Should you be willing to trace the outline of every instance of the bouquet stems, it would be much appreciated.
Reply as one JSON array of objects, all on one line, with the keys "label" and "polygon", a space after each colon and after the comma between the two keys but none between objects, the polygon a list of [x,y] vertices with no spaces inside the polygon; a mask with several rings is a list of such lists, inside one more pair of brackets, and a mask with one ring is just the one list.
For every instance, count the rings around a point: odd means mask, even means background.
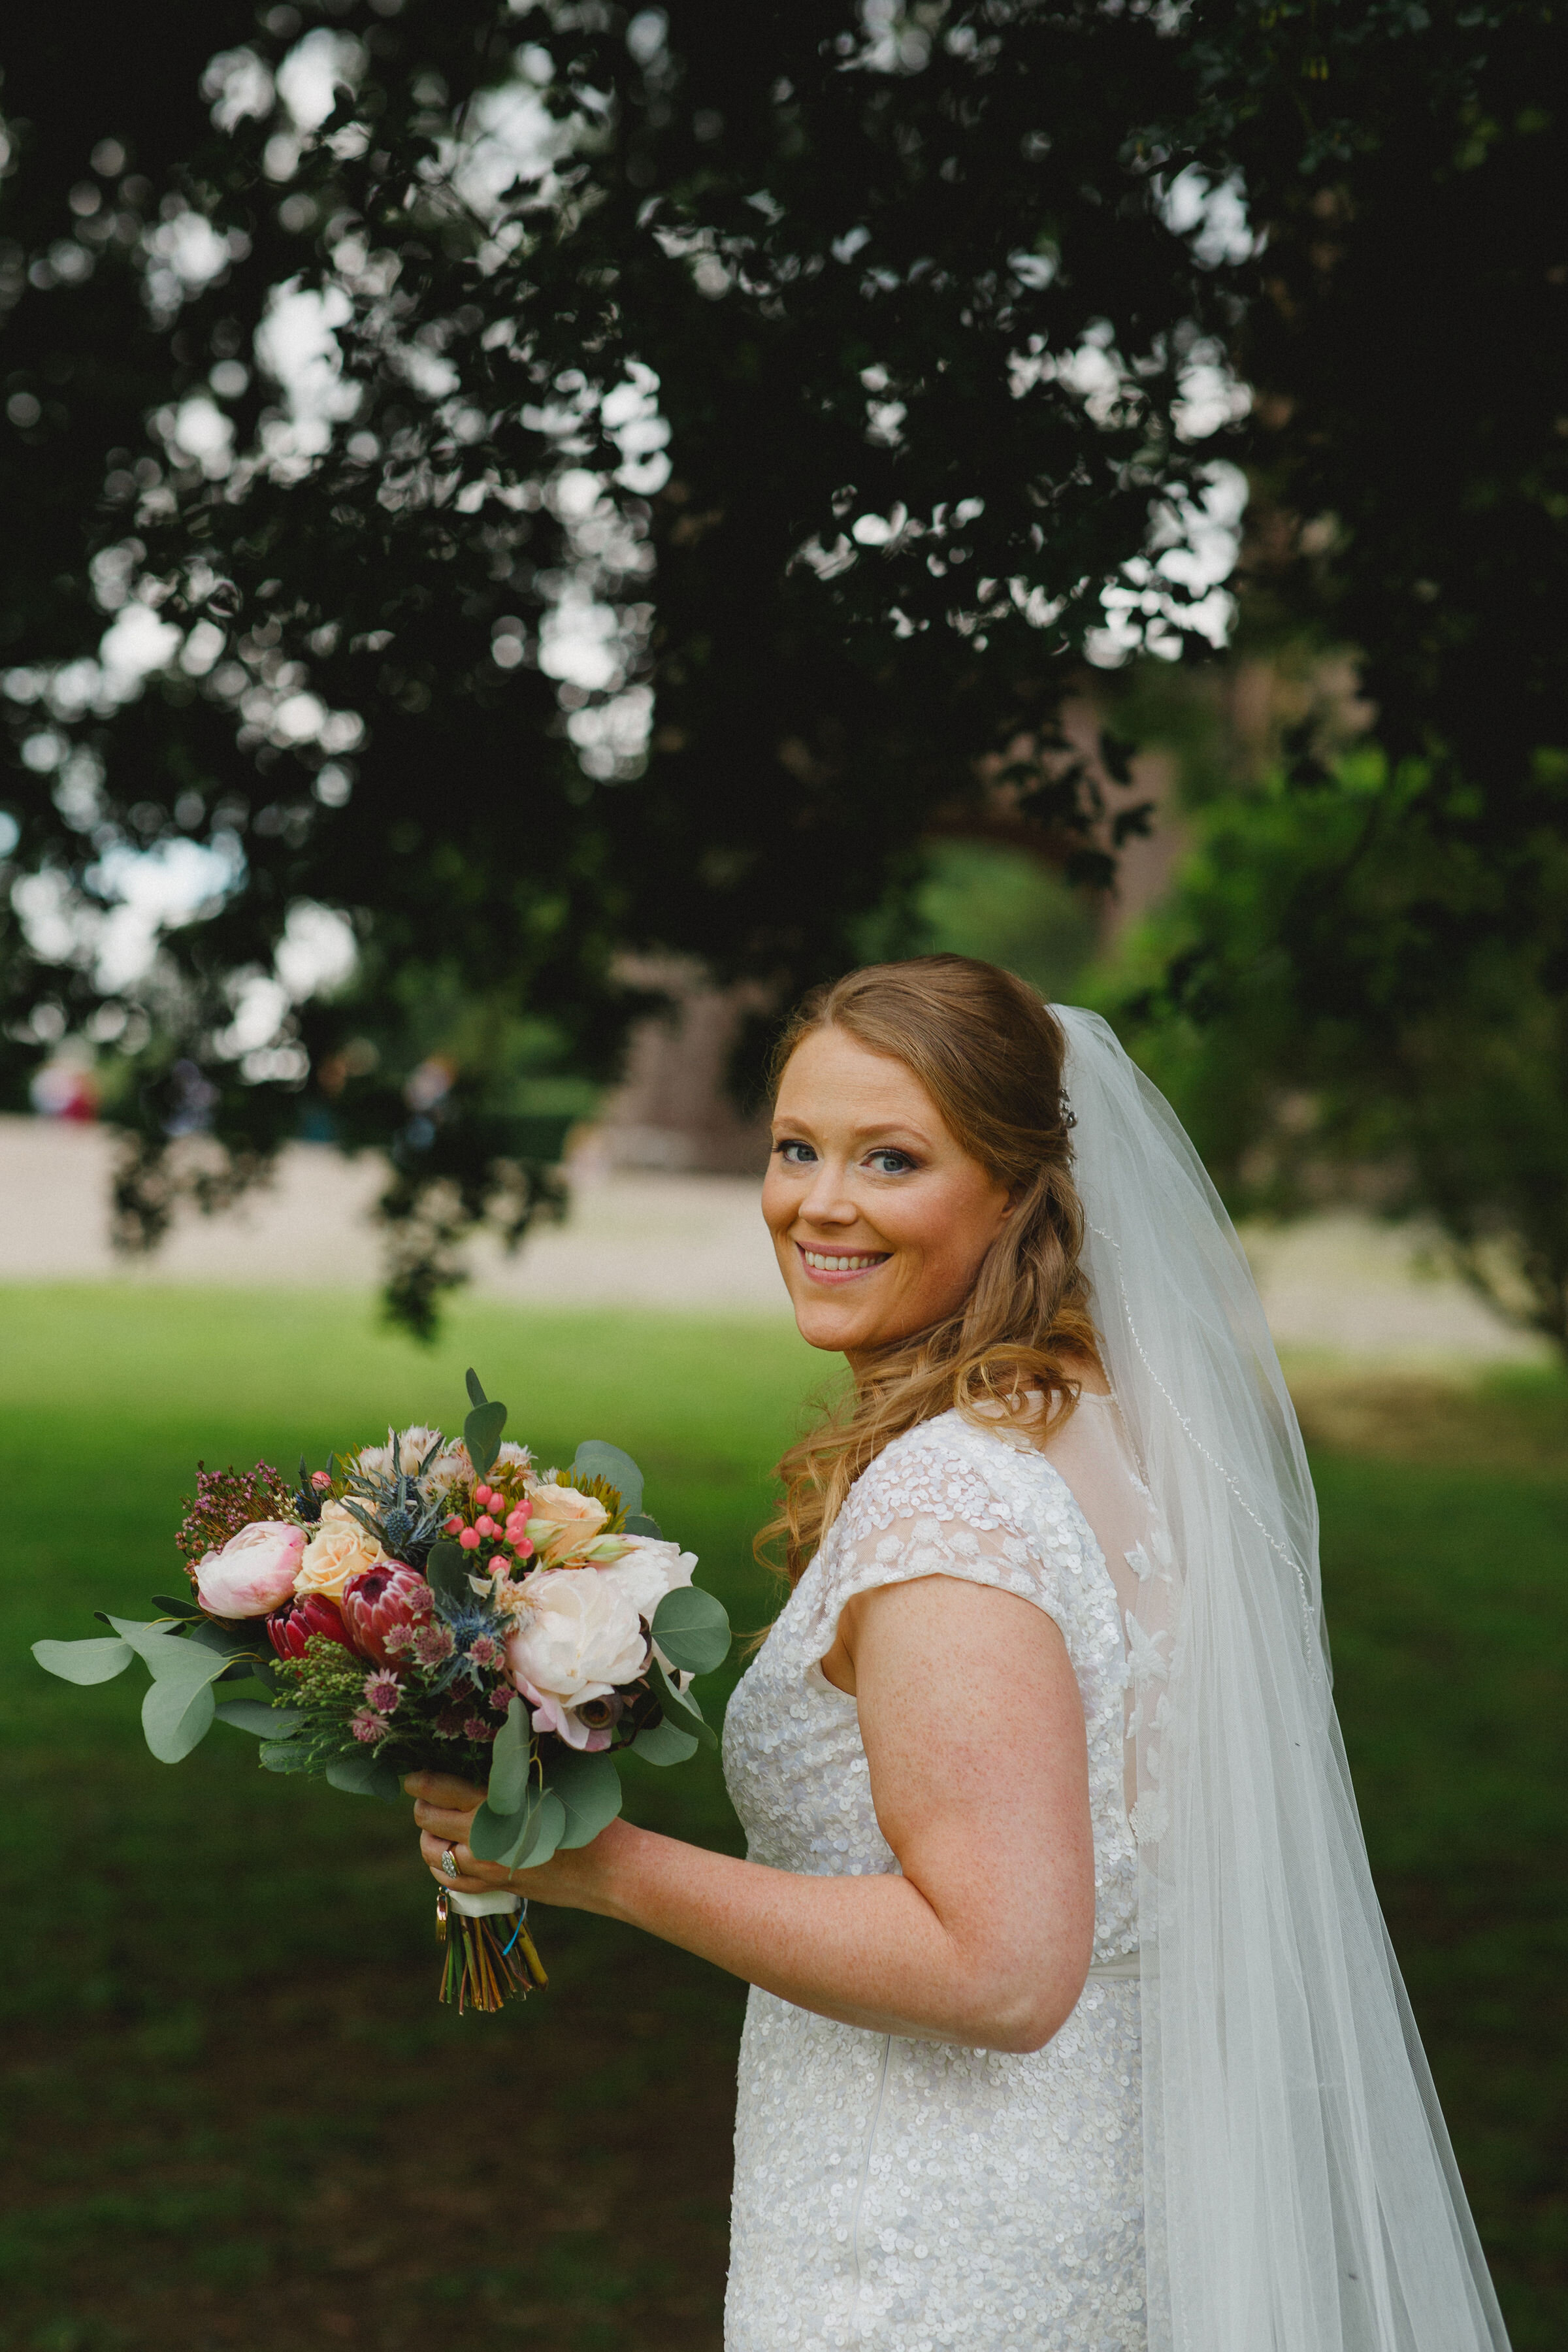
[{"label": "bouquet stems", "polygon": [[526,1925],[526,1903],[519,1901],[509,1909],[476,1916],[463,1907],[460,1895],[450,1902],[443,1888],[437,1897],[437,1938],[444,1946],[438,1994],[443,2004],[455,2004],[462,2015],[470,2005],[485,2015],[499,2011],[509,1999],[524,1998],[535,1984],[543,1989],[549,1980]]}]

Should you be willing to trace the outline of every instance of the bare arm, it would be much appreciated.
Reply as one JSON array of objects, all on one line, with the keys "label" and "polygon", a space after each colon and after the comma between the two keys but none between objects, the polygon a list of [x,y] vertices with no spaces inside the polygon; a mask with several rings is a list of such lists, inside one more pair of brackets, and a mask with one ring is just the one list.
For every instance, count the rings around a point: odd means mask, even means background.
[{"label": "bare arm", "polygon": [[[944,1576],[874,1590],[847,1608],[833,1658],[850,1665],[879,1822],[904,1874],[854,1877],[796,1874],[705,1851],[616,1821],[590,1845],[514,1876],[529,1897],[620,1918],[689,1950],[799,2006],[871,2031],[1020,2052],[1042,2047],[1077,2004],[1091,1950],[1094,1892],[1085,1734],[1079,1696],[1060,1633],[1044,1613],[1019,1597]],[[426,1862],[437,1864],[449,1839],[458,1841],[459,1885],[504,1885],[508,1873],[473,1861],[462,1839],[480,1792],[434,1775],[411,1779]]]}]

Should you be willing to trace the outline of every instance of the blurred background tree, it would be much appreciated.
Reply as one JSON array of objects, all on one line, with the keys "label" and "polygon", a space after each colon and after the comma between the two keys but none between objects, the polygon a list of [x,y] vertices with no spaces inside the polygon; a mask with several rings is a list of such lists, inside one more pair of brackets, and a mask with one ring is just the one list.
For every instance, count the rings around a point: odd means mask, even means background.
[{"label": "blurred background tree", "polygon": [[1174,159],[1154,132],[1184,104],[1184,52],[1142,15],[1068,8],[650,10],[335,5],[168,11],[154,54],[127,21],[81,57],[64,28],[34,20],[6,40],[6,471],[24,546],[4,616],[13,878],[5,969],[12,1078],[79,1031],[119,1055],[111,1112],[138,1140],[120,1196],[128,1227],[155,1233],[171,1204],[170,1136],[206,1133],[194,1181],[221,1198],[300,1125],[392,1150],[401,1311],[426,1323],[449,1242],[496,1200],[517,1228],[538,1204],[560,1087],[607,1075],[640,998],[616,975],[616,950],[680,950],[785,996],[847,961],[869,911],[911,905],[928,821],[998,793],[1069,871],[1104,877],[1118,827],[1139,822],[1126,786],[1061,742],[1056,715],[1108,583],[1137,563],[1168,635],[1194,595],[1168,557],[1207,458],[1181,425],[1207,288],[1164,196]]},{"label": "blurred background tree", "polygon": [[[5,37],[3,472],[14,555],[1,595],[4,1076],[12,1097],[69,1040],[98,1054],[131,1149],[119,1202],[127,1237],[156,1235],[183,1189],[221,1201],[299,1131],[388,1151],[396,1308],[426,1329],[463,1234],[487,1213],[515,1234],[557,1197],[550,1164],[648,1002],[647,950],[691,957],[772,1004],[866,952],[982,943],[1046,987],[1073,986],[1121,843],[1150,814],[1126,763],[1131,737],[1177,744],[1197,861],[1176,902],[1102,992],[1192,1120],[1237,1205],[1284,1208],[1338,1181],[1437,1213],[1470,1271],[1562,1339],[1565,1279],[1562,929],[1564,249],[1554,170],[1568,42],[1548,5],[1267,5],[1162,12],[1014,0],[627,9],[391,0],[263,7],[226,0],[97,28],[25,17]],[[1302,680],[1249,735],[1205,655],[1223,635],[1233,457],[1251,487],[1230,663]],[[1061,727],[1086,661],[1107,737]],[[762,1009],[741,1042],[742,1084],[768,1025]]]},{"label": "blurred background tree", "polygon": [[1203,69],[1261,243],[1232,352],[1255,397],[1248,453],[1253,490],[1230,671],[1272,677],[1272,717],[1238,730],[1233,697],[1211,677],[1178,697],[1133,683],[1140,724],[1180,740],[1196,853],[1182,889],[1110,989],[1238,1210],[1289,1209],[1338,1192],[1435,1219],[1464,1272],[1502,1309],[1568,1348],[1568,687],[1561,632],[1568,585],[1568,230],[1559,194],[1568,42],[1561,11],[1520,7],[1274,9],[1268,27],[1238,18]]}]

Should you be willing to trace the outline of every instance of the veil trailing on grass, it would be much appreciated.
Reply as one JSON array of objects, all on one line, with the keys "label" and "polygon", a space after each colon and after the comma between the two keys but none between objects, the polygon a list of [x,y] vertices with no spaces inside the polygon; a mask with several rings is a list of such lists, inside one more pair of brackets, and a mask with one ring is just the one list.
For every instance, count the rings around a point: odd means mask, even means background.
[{"label": "veil trailing on grass", "polygon": [[1131,1825],[1139,1841],[1149,2352],[1506,2352],[1507,2338],[1379,1907],[1334,1714],[1321,1607],[1316,1506],[1299,1429],[1252,1276],[1226,1215],[1178,1120],[1096,1014],[1054,1007],[1067,1032],[1077,1177],[1089,1226],[1085,1261],[1105,1362],[1151,1502],[1152,1535],[1128,1558]]}]

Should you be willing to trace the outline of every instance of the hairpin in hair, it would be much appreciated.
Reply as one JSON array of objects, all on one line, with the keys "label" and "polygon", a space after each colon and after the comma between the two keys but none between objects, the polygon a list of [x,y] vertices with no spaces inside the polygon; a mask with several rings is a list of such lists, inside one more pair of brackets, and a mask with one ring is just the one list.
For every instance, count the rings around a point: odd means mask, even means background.
[{"label": "hairpin in hair", "polygon": [[1071,1107],[1069,1096],[1064,1090],[1059,1097],[1061,1119],[1064,1128],[1070,1129],[1078,1124],[1077,1117]]}]

